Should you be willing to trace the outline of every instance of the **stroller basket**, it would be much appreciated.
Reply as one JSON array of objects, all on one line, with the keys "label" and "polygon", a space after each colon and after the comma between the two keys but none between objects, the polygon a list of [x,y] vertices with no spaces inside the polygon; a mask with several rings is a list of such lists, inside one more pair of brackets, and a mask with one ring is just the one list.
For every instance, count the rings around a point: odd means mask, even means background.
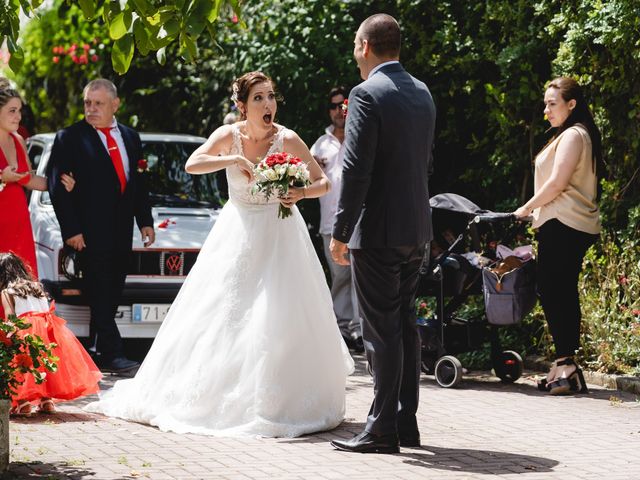
[{"label": "stroller basket", "polygon": [[[520,323],[527,314],[532,310],[536,303],[535,272],[535,264],[533,260],[523,263],[515,260],[507,270],[499,269],[483,268],[482,274],[485,309],[488,322],[493,325],[512,325]],[[514,259],[517,257],[508,257],[504,260]]]}]

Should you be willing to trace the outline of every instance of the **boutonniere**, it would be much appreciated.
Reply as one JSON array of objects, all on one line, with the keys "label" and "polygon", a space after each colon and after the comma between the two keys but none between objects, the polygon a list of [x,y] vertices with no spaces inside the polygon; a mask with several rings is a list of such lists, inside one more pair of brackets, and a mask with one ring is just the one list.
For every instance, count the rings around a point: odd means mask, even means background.
[{"label": "boutonniere", "polygon": [[143,173],[147,171],[148,171],[148,164],[147,160],[143,158],[143,159],[138,160],[137,165],[137,169],[138,173]]},{"label": "boutonniere", "polygon": [[341,107],[342,109],[343,116],[346,117],[348,112],[348,99],[345,99]]}]

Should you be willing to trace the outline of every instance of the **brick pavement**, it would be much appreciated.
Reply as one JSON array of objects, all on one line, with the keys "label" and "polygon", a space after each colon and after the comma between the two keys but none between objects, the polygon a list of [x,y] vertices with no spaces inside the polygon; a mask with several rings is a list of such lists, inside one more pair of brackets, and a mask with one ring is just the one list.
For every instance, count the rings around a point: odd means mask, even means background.
[{"label": "brick pavement", "polygon": [[[102,480],[125,479],[350,479],[481,479],[493,477],[524,480],[559,479],[640,480],[640,397],[622,392],[593,388],[589,396],[551,397],[537,391],[531,378],[520,379],[515,385],[503,385],[487,374],[469,375],[458,389],[442,389],[429,377],[423,377],[419,418],[423,448],[403,449],[398,455],[366,455],[337,452],[328,443],[333,437],[347,438],[360,431],[371,399],[371,380],[364,371],[362,358],[358,357],[358,368],[348,384],[346,421],[336,430],[296,439],[237,439],[163,433],[155,428],[82,412],[82,401],[60,405],[58,415],[18,419],[11,422],[12,464],[3,479],[89,479]],[[105,387],[116,379],[111,376]]]}]

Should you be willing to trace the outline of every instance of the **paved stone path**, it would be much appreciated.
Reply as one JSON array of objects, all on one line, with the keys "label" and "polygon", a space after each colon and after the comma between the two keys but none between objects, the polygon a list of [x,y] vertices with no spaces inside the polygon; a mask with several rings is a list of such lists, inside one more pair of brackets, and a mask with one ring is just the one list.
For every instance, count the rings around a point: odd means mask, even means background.
[{"label": "paved stone path", "polygon": [[[640,399],[631,394],[594,388],[588,396],[552,397],[537,391],[531,378],[524,378],[512,385],[504,385],[488,374],[468,375],[458,389],[442,389],[429,377],[423,376],[419,417],[423,448],[404,449],[397,455],[362,455],[335,451],[328,443],[333,437],[348,438],[361,430],[372,395],[371,380],[364,370],[362,357],[357,357],[358,369],[349,380],[347,398],[347,419],[337,430],[295,439],[237,439],[163,433],[155,428],[87,413],[80,409],[87,400],[60,405],[58,415],[17,419],[11,423],[12,465],[2,479],[89,479],[102,480],[125,479],[350,479],[484,479],[499,475],[500,479],[640,480]],[[117,378],[111,377],[105,383],[105,388]]]}]

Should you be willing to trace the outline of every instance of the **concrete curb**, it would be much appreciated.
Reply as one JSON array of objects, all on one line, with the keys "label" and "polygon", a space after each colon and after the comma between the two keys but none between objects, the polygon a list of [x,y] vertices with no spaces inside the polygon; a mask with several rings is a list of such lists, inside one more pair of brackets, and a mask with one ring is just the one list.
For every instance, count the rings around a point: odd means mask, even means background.
[{"label": "concrete curb", "polygon": [[[597,372],[582,370],[587,383],[604,387],[604,388],[623,391],[640,395],[640,377],[608,374]],[[545,357],[532,355],[525,358],[524,363],[525,368],[533,370],[546,371],[550,368],[551,363]]]}]

